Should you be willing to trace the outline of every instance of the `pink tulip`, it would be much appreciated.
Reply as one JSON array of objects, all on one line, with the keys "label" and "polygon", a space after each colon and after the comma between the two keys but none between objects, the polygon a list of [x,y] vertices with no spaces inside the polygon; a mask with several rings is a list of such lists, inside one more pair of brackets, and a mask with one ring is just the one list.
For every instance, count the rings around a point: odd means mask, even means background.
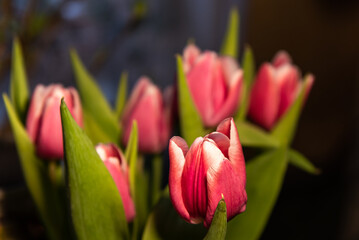
[{"label": "pink tulip", "polygon": [[196,224],[204,220],[204,227],[210,226],[216,207],[223,194],[227,208],[227,218],[229,220],[246,209],[247,196],[245,188],[246,182],[245,162],[237,130],[232,118],[227,118],[221,122],[216,131],[209,134],[203,138],[199,137],[195,140],[189,150],[185,141],[177,135],[170,140],[169,149],[170,164],[169,179],[169,189],[172,202],[179,215],[188,222]]},{"label": "pink tulip", "polygon": [[127,146],[132,126],[133,119],[137,121],[139,136],[139,151],[147,153],[157,153],[163,150],[166,146],[168,142],[170,131],[170,104],[165,103],[160,90],[146,77],[142,77],[136,85],[124,110],[122,122],[124,128],[123,143]]},{"label": "pink tulip", "polygon": [[119,191],[124,209],[127,221],[130,222],[134,219],[135,215],[135,209],[133,201],[130,192],[128,172],[128,167],[125,159],[123,154],[120,149],[113,144],[99,144],[95,147],[97,152],[104,163],[112,177]]},{"label": "pink tulip", "polygon": [[63,97],[71,113],[78,124],[82,127],[82,109],[80,99],[77,92],[73,87],[65,88],[59,84],[52,84],[46,87],[40,84],[36,87],[32,97],[27,117],[26,124],[27,131],[31,139],[36,146],[37,153],[39,157],[50,159],[59,159],[63,157],[63,146],[62,129],[60,113],[60,102]]},{"label": "pink tulip", "polygon": [[[291,57],[284,51],[279,51],[271,63],[264,63],[260,68],[252,89],[250,102],[249,115],[253,121],[262,126],[268,130],[271,129],[289,108],[297,97],[302,87],[301,74],[299,70],[295,65],[291,64]],[[309,82],[304,86],[306,89],[306,96],[308,95],[314,80],[313,76],[309,74]]]},{"label": "pink tulip", "polygon": [[224,119],[233,115],[237,109],[241,93],[242,85],[243,72],[233,58],[225,56],[218,56],[215,52],[209,51],[201,52],[195,45],[189,44],[184,50],[183,57],[184,65],[184,69],[193,100],[202,119],[203,123],[206,127],[214,127]]}]

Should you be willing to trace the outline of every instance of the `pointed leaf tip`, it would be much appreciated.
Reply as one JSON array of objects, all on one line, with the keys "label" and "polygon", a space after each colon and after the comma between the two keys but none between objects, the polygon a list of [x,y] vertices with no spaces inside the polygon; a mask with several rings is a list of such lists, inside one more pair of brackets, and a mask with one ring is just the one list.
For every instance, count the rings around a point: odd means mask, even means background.
[{"label": "pointed leaf tip", "polygon": [[224,240],[226,236],[227,228],[227,211],[225,202],[223,194],[222,193],[222,198],[218,203],[213,219],[207,234],[205,238],[203,239],[208,240]]}]

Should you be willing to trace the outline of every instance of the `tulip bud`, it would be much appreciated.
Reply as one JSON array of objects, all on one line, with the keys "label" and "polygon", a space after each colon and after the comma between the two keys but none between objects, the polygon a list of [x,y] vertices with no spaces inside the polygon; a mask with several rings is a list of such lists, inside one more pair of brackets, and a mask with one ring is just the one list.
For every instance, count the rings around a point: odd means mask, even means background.
[{"label": "tulip bud", "polygon": [[169,108],[170,104],[165,103],[162,95],[159,89],[153,84],[150,81],[147,77],[142,77],[136,85],[126,106],[125,107],[122,122],[124,128],[123,143],[127,146],[131,130],[133,120],[137,121],[139,137],[139,151],[147,153],[157,153],[163,150],[166,146],[168,142],[170,131],[170,113]]},{"label": "tulip bud", "polygon": [[135,209],[133,201],[130,192],[128,173],[128,167],[125,159],[123,154],[120,149],[113,144],[99,144],[96,146],[96,150],[112,177],[119,191],[124,209],[127,221],[130,222],[134,219],[135,215]]},{"label": "tulip bud", "polygon": [[214,127],[224,119],[233,115],[237,109],[241,93],[243,73],[234,59],[230,57],[218,56],[215,52],[209,51],[201,52],[195,45],[189,44],[184,50],[183,56],[184,68],[190,91],[194,102],[203,122],[206,127]]},{"label": "tulip bud", "polygon": [[63,141],[61,120],[60,113],[60,106],[61,98],[63,98],[75,120],[82,127],[82,109],[80,99],[77,92],[73,87],[65,88],[59,84],[52,84],[46,87],[42,85],[38,85],[35,89],[31,100],[26,122],[27,131],[31,139],[36,146],[38,156],[45,158],[54,158],[59,159],[63,157]]},{"label": "tulip bud", "polygon": [[[272,128],[275,124],[289,108],[298,96],[302,87],[301,74],[299,69],[295,65],[291,64],[291,57],[284,51],[279,51],[271,63],[264,63],[260,68],[253,86],[251,94],[249,112],[250,118],[255,122],[268,130]],[[304,85],[306,96],[308,95],[314,79],[314,78],[311,74],[309,84]]]},{"label": "tulip bud", "polygon": [[204,220],[204,226],[209,227],[211,223],[218,203],[223,196],[225,200],[227,208],[227,218],[229,220],[246,209],[247,196],[245,188],[246,182],[245,162],[237,130],[232,118],[227,118],[221,122],[216,131],[209,134],[204,137],[198,137],[193,143],[189,150],[187,144],[182,138],[175,136],[170,140],[169,149],[170,164],[169,181],[169,191],[172,202],[179,215],[188,222],[193,223],[198,223]]}]

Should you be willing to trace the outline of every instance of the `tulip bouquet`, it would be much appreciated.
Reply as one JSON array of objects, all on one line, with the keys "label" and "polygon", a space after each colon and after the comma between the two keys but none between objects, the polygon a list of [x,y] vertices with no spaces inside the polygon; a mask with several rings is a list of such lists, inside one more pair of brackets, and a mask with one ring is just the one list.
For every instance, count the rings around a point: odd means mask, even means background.
[{"label": "tulip bouquet", "polygon": [[[301,111],[314,81],[313,75],[307,74],[302,81],[300,71],[292,62],[290,56],[284,51],[279,52],[270,63],[263,63],[256,73],[253,53],[249,47],[245,48],[241,64],[237,63],[238,45],[238,13],[234,8],[230,15],[227,32],[220,54],[212,51],[202,51],[192,42],[184,48],[183,55],[176,55],[177,65],[176,84],[162,91],[147,77],[141,77],[127,100],[127,73],[121,74],[115,108],[111,107],[95,81],[83,65],[75,50],[71,50],[71,57],[77,88],[65,88],[57,83],[49,86],[38,85],[30,98],[19,40],[14,40],[10,96],[3,95],[26,182],[47,231],[50,239],[207,239],[259,239],[280,191],[288,163],[292,164],[312,174],[318,173],[317,169],[301,154],[290,147]],[[251,155],[245,155],[248,149],[254,149]],[[164,167],[169,160],[169,170]]]}]

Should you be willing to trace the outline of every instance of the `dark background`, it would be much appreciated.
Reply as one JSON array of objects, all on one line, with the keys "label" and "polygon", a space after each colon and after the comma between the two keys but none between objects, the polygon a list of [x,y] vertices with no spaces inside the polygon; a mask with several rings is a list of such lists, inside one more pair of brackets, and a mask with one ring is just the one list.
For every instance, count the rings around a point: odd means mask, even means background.
[{"label": "dark background", "polygon": [[[213,0],[143,1],[146,8],[145,13],[138,7],[141,1],[111,0],[102,1],[24,0],[0,0],[0,92],[7,92],[9,88],[9,75],[12,38],[15,34],[19,36],[23,45],[28,76],[31,89],[38,83],[62,82],[65,86],[74,85],[68,49],[75,46],[85,64],[97,79],[110,101],[114,101],[119,75],[125,68],[129,73],[130,89],[142,74],[150,76],[154,82],[162,87],[173,83],[175,72],[175,53],[181,53],[189,38],[194,38],[200,49],[210,49],[218,51],[224,33],[230,6],[238,5],[241,15],[241,45],[248,43],[252,46],[258,67],[263,61],[270,61],[279,48],[287,50],[303,73],[312,72],[317,78],[302,115],[293,147],[308,157],[323,173],[318,176],[312,176],[293,167],[289,167],[282,190],[262,239],[359,239],[359,128],[358,124],[359,56],[359,0],[257,0],[247,1]],[[36,216],[34,208],[25,187],[11,131],[8,124],[2,100],[0,106],[0,209],[0,230],[5,229],[18,239],[38,239],[44,237],[44,232]]]}]

